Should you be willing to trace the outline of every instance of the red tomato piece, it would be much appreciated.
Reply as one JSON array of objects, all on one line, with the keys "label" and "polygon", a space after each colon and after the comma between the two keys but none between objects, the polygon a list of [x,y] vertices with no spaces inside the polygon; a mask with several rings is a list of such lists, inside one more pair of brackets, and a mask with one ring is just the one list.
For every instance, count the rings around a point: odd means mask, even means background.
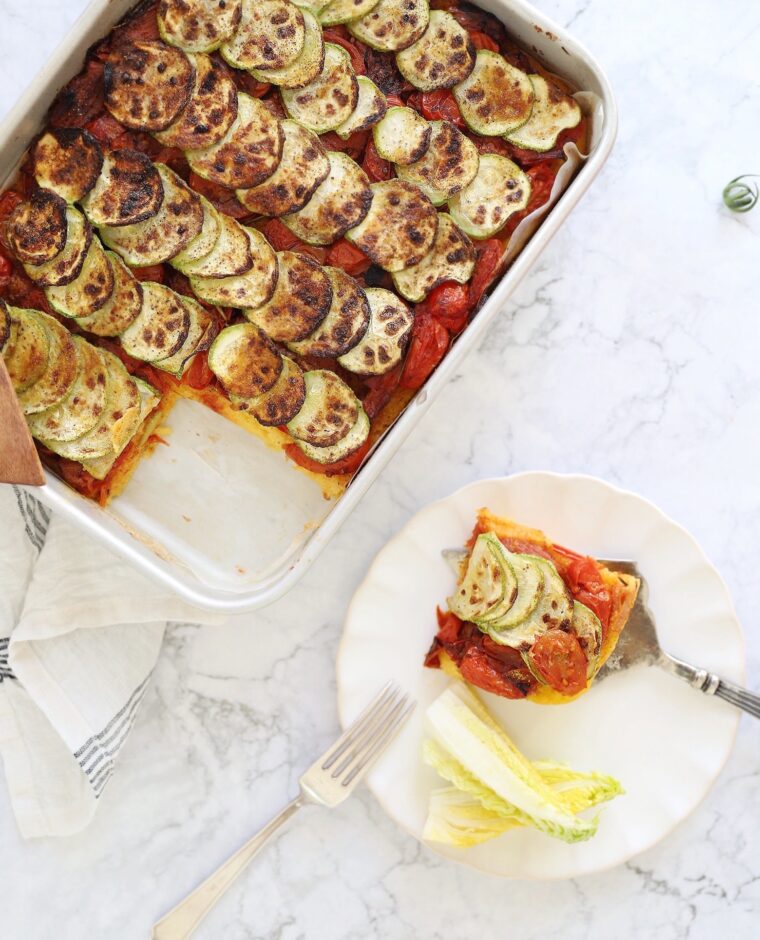
[{"label": "red tomato piece", "polygon": [[380,157],[375,147],[374,140],[370,139],[367,143],[364,158],[362,163],[362,167],[369,178],[371,182],[375,182],[389,180],[394,177],[394,169],[392,163]]},{"label": "red tomato piece", "polygon": [[13,271],[13,262],[7,258],[4,254],[0,253],[0,279],[4,280],[9,278]]},{"label": "red tomato piece", "polygon": [[437,617],[438,629],[437,638],[442,643],[453,643],[458,640],[460,631],[462,626],[462,621],[455,614],[450,611],[437,608]]},{"label": "red tomato piece", "polygon": [[490,239],[477,244],[477,258],[475,268],[468,288],[469,302],[471,309],[475,308],[480,301],[485,291],[492,281],[501,261],[504,249],[502,243],[497,239]]},{"label": "red tomato piece", "polygon": [[366,131],[357,131],[344,140],[333,131],[320,135],[321,142],[325,149],[329,151],[339,151],[344,152],[353,159],[359,161],[364,150],[370,132]]},{"label": "red tomato piece", "polygon": [[336,44],[341,46],[349,53],[354,71],[357,75],[362,75],[366,74],[366,68],[364,50],[355,43],[345,27],[330,27],[323,30],[323,35],[324,41]]},{"label": "red tomato piece", "polygon": [[182,379],[183,383],[195,389],[202,389],[210,385],[214,378],[214,375],[208,365],[207,351],[196,354]]},{"label": "red tomato piece", "polygon": [[49,114],[49,123],[52,128],[85,126],[104,110],[104,98],[103,63],[93,58],[88,61],[83,71],[64,87],[55,99]]},{"label": "red tomato piece", "polygon": [[309,245],[299,239],[278,219],[270,219],[263,227],[262,232],[276,251],[287,250],[309,255],[323,265],[328,252],[325,248]]},{"label": "red tomato piece", "polygon": [[468,31],[473,44],[477,50],[488,50],[494,52],[499,52],[499,45],[495,40],[482,31],[472,29]]},{"label": "red tomato piece", "polygon": [[524,698],[526,693],[495,664],[483,648],[472,646],[467,649],[459,666],[460,671],[465,681],[484,690],[509,699],[517,699]]},{"label": "red tomato piece", "polygon": [[466,125],[452,92],[447,89],[438,89],[428,92],[417,92],[410,95],[407,101],[407,106],[415,109],[429,120],[445,120],[450,122],[461,129],[465,129]]},{"label": "red tomato piece", "polygon": [[469,291],[467,285],[462,285],[452,281],[446,281],[434,288],[425,300],[416,306],[416,312],[418,316],[421,308],[426,311],[452,334],[460,332],[466,324],[470,310]]},{"label": "red tomato piece", "polygon": [[424,310],[416,316],[412,331],[412,336],[400,384],[402,388],[413,389],[420,388],[443,358],[448,348],[450,339],[449,334],[445,327]]},{"label": "red tomato piece", "polygon": [[367,414],[371,420],[377,417],[390,400],[394,392],[399,386],[403,367],[400,365],[384,375],[370,378],[366,382],[368,390],[363,399],[362,404]]},{"label": "red tomato piece", "polygon": [[207,180],[191,171],[188,180],[190,187],[210,201],[219,211],[236,219],[243,219],[251,213],[239,203],[234,192],[214,182]]},{"label": "red tomato piece", "polygon": [[355,472],[361,464],[369,450],[370,444],[368,439],[362,447],[347,457],[331,464],[323,464],[309,459],[296,444],[287,444],[284,449],[288,457],[301,467],[315,473],[329,476],[349,474]]},{"label": "red tomato piece", "polygon": [[371,265],[371,260],[358,248],[343,238],[327,249],[326,262],[329,266],[342,268],[348,274],[355,277],[364,273]]},{"label": "red tomato piece", "polygon": [[391,94],[386,95],[386,100],[388,107],[405,107],[404,100],[397,95]]},{"label": "red tomato piece", "polygon": [[12,190],[4,193],[0,197],[0,220],[4,220],[8,218],[19,204],[24,201],[23,197],[18,193]]},{"label": "red tomato piece", "polygon": [[552,630],[537,639],[531,648],[530,655],[536,669],[550,687],[566,695],[576,694],[586,688],[588,663],[577,636],[560,630]]},{"label": "red tomato piece", "polygon": [[151,266],[132,268],[132,272],[137,279],[141,281],[150,281],[163,284],[165,276],[164,266],[160,264]]},{"label": "red tomato piece", "polygon": [[114,147],[114,142],[123,139],[126,133],[124,127],[114,118],[108,113],[104,113],[88,123],[85,128],[99,143],[109,148]]}]

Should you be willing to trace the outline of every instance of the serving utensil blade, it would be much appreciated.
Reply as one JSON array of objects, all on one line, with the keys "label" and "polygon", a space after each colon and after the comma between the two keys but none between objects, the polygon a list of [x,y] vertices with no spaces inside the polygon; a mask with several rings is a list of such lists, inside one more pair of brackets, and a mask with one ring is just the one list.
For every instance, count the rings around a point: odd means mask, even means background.
[{"label": "serving utensil blade", "polygon": [[0,483],[13,483],[40,486],[45,483],[44,472],[26,422],[20,407],[3,359],[0,356]]}]

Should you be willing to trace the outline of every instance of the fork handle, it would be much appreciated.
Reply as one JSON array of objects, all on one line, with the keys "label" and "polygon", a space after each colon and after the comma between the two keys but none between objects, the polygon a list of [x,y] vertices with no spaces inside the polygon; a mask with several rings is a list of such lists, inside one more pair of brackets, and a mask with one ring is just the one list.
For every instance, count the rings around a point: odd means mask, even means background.
[{"label": "fork handle", "polygon": [[760,719],[760,696],[744,688],[722,679],[717,675],[706,670],[695,667],[669,654],[665,654],[665,658],[661,663],[667,670],[688,682],[692,687],[709,695],[714,695],[730,703],[755,717]]},{"label": "fork handle", "polygon": [[190,937],[201,921],[226,891],[239,877],[254,857],[268,841],[303,804],[303,797],[299,795],[190,894],[153,926],[152,940],[185,940]]}]

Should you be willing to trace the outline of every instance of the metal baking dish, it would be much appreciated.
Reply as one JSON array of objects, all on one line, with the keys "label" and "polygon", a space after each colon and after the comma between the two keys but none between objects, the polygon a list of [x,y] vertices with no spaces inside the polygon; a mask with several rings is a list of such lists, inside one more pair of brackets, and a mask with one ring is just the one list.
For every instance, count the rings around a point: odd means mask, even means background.
[{"label": "metal baking dish", "polygon": [[[336,502],[326,502],[317,486],[305,475],[285,466],[286,458],[236,426],[199,405],[181,401],[169,416],[170,442],[140,464],[125,492],[104,509],[84,499],[49,473],[44,487],[34,491],[44,502],[150,576],[166,584],[189,601],[203,607],[230,611],[252,609],[270,603],[288,590],[308,568],[417,423],[470,349],[477,345],[514,290],[600,170],[613,145],[617,125],[615,101],[605,75],[592,57],[567,33],[522,0],[481,0],[478,6],[502,18],[510,33],[552,70],[599,98],[600,106],[595,115],[591,155],[436,372],[381,441],[345,493]],[[102,36],[135,4],[135,0],[93,0],[38,77],[0,126],[0,179],[9,180],[31,139],[41,127],[54,94],[80,70],[87,48]]]}]

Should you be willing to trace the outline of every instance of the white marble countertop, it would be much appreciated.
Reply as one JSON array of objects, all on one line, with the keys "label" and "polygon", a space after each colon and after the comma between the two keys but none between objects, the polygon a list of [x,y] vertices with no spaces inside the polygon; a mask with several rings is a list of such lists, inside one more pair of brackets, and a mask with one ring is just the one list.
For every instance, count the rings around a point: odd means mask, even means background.
[{"label": "white marble countertop", "polygon": [[[760,8],[746,0],[671,0],[636,9],[621,0],[539,0],[546,13],[572,29],[604,64],[619,98],[622,131],[610,163],[491,331],[303,582],[275,606],[220,628],[172,630],[141,715],[93,824],[78,837],[25,844],[20,840],[0,781],[0,867],[3,873],[1,936],[9,940],[148,937],[149,925],[293,794],[300,769],[336,734],[333,660],[347,602],[374,553],[417,508],[473,479],[529,468],[591,472],[647,495],[695,534],[728,581],[747,632],[749,681],[760,683],[760,582],[754,569],[760,535],[760,386],[758,382],[760,211],[735,217],[720,207],[720,189],[732,176],[760,168]],[[436,858],[389,822],[366,791],[332,814],[311,810],[261,857],[200,930],[197,937],[364,940],[496,938],[510,936],[592,940],[757,937],[760,914],[760,727],[744,717],[733,757],[704,804],[661,845],[612,872],[565,883],[501,883]],[[1,0],[0,112],[8,109],[84,6],[86,0]]]}]

